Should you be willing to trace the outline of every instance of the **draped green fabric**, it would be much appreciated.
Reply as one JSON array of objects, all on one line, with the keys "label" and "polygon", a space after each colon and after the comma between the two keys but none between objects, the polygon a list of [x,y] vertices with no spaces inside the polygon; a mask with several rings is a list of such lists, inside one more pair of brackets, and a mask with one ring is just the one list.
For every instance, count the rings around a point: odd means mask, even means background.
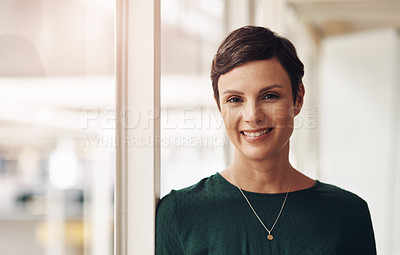
[{"label": "draped green fabric", "polygon": [[[313,187],[306,189],[289,193],[286,204],[278,222],[272,232],[274,239],[270,241],[266,238],[268,234],[253,213],[238,189],[223,178],[221,174],[217,173],[192,186],[178,191],[172,191],[161,200],[157,208],[156,225],[156,255],[174,255],[227,254],[231,255],[242,254],[258,255],[263,254],[306,255],[329,255],[333,254],[370,255],[376,254],[374,235],[369,210],[366,202],[356,195],[332,185],[327,184],[317,181]],[[267,228],[271,228],[281,207],[285,194],[263,194],[244,191],[248,198]]]}]

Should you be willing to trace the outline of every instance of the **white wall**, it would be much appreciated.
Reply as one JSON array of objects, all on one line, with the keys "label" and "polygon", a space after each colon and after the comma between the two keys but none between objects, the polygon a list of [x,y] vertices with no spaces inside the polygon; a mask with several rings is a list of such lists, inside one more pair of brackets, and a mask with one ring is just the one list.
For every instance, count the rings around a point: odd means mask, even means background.
[{"label": "white wall", "polygon": [[399,68],[398,64],[399,54],[399,35],[395,29],[387,29],[378,31],[366,32],[325,39],[321,46],[321,57],[318,120],[320,136],[319,145],[320,177],[322,181],[332,183],[354,192],[362,197],[368,202],[372,216],[378,248],[378,254],[399,254],[398,247],[394,247],[394,240],[399,240],[400,236],[394,233],[399,216],[395,209],[399,207],[399,201],[396,189],[400,184],[399,179],[400,169],[397,160],[400,153],[398,140],[399,126]]}]

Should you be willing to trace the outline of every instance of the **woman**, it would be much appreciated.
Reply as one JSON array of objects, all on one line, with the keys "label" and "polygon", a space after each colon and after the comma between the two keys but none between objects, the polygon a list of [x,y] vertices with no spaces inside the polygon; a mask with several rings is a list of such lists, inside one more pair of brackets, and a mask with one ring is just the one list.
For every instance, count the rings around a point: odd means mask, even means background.
[{"label": "woman", "polygon": [[298,59],[295,48],[290,41],[265,28],[248,26],[233,31],[221,44],[212,63],[211,76],[215,99],[224,121],[228,137],[235,146],[233,162],[224,170],[200,181],[196,185],[177,191],[173,191],[161,200],[157,210],[156,229],[156,255],[234,254],[319,254],[323,255],[336,254],[359,254],[365,255],[376,254],[374,235],[369,211],[366,202],[354,194],[334,186],[316,181],[304,175],[292,167],[289,161],[289,140],[293,131],[294,117],[301,111],[305,91],[302,81],[304,70],[302,62]]}]

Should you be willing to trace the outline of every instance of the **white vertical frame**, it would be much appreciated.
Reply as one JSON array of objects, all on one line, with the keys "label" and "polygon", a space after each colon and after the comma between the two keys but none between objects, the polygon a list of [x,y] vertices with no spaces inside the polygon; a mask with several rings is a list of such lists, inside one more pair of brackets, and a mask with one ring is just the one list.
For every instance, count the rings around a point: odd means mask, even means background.
[{"label": "white vertical frame", "polygon": [[117,0],[117,59],[116,63],[117,89],[117,127],[116,134],[117,138],[116,159],[117,163],[116,176],[115,203],[115,255],[129,255],[154,254],[155,226],[155,213],[159,195],[160,148],[157,142],[160,135],[160,125],[159,121],[160,103],[160,0]]},{"label": "white vertical frame", "polygon": [[391,240],[392,250],[393,254],[400,254],[400,243],[396,241],[400,239],[400,176],[400,157],[397,156],[400,155],[400,102],[397,100],[400,96],[400,87],[398,86],[398,82],[400,79],[400,74],[397,70],[400,65],[400,31],[398,28],[396,31],[396,45],[394,61],[392,65],[395,75],[394,80],[397,81],[397,86],[395,85],[393,96],[394,108],[394,113],[393,118],[395,123],[393,128],[394,132],[393,152],[392,153],[394,160],[395,158],[393,173],[392,183],[394,192],[392,200],[393,205],[392,220],[392,233],[390,234]]}]

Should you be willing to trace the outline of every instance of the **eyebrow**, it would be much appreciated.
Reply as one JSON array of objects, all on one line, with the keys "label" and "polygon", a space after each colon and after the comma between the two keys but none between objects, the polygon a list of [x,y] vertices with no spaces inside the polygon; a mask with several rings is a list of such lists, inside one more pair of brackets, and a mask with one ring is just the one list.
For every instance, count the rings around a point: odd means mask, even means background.
[{"label": "eyebrow", "polygon": [[283,88],[283,86],[278,84],[274,84],[263,88],[259,90],[259,94],[260,94],[269,90],[273,88]]},{"label": "eyebrow", "polygon": [[[274,85],[270,85],[263,88],[259,90],[259,94],[260,94],[273,88],[283,88],[283,86],[278,84],[272,84]],[[243,95],[244,93],[240,91],[236,90],[226,90],[222,93],[225,94],[234,94]]]},{"label": "eyebrow", "polygon": [[240,91],[236,90],[226,90],[222,93],[225,94],[238,94],[243,95],[244,93]]}]

